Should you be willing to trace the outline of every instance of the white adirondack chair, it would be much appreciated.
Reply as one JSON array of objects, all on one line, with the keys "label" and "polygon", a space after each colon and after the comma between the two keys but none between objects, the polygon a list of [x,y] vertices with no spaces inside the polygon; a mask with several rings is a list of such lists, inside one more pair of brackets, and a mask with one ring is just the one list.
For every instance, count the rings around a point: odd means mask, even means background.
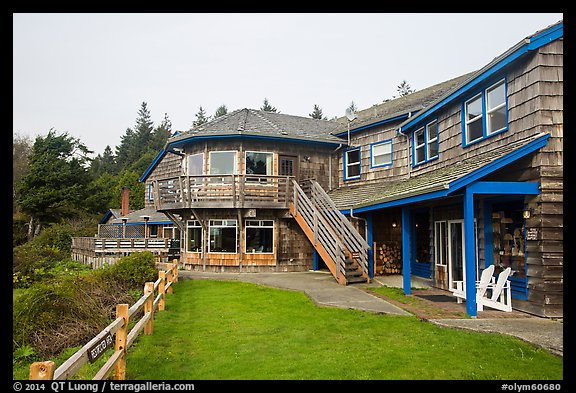
[{"label": "white adirondack chair", "polygon": [[477,310],[482,312],[484,306],[507,312],[512,312],[511,290],[510,283],[508,279],[511,273],[511,269],[509,266],[500,273],[495,284],[493,283],[489,284],[486,291],[483,296],[477,299]]},{"label": "white adirondack chair", "polygon": [[[490,265],[482,271],[479,281],[476,281],[476,300],[477,304],[480,298],[484,297],[486,292],[488,288],[494,281],[492,276],[494,271],[494,265]],[[457,297],[457,302],[460,303],[466,298],[466,291],[464,285],[464,281],[453,281],[456,285],[456,289],[453,291],[453,295]],[[477,311],[481,309],[477,305]]]}]

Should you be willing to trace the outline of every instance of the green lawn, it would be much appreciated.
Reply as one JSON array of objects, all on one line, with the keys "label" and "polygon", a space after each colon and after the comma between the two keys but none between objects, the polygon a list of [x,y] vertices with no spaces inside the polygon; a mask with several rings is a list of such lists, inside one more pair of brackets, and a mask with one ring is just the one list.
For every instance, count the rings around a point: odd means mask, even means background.
[{"label": "green lawn", "polygon": [[382,379],[402,380],[459,379],[505,379],[512,380],[535,379],[562,379],[563,360],[518,339],[502,335],[481,333],[440,327],[413,317],[381,315],[358,311],[317,306],[302,292],[270,288],[249,283],[202,280],[178,282],[173,295],[167,295],[166,310],[155,315],[153,335],[140,337],[127,354],[127,379],[202,380],[236,380]]}]

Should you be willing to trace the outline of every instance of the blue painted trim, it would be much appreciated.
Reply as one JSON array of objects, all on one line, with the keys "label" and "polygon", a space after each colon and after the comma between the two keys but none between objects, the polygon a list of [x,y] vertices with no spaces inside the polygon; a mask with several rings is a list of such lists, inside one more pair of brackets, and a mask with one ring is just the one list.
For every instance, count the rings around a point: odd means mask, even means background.
[{"label": "blue painted trim", "polygon": [[316,249],[314,249],[313,252],[313,270],[316,271],[319,269],[319,255]]},{"label": "blue painted trim", "polygon": [[559,23],[558,25],[546,30],[530,39],[529,43],[525,43],[515,50],[464,85],[443,99],[424,111],[414,117],[407,123],[401,127],[400,132],[406,133],[411,128],[416,126],[426,118],[449,103],[459,98],[471,90],[475,88],[481,83],[488,79],[525,54],[529,51],[535,50],[563,36],[563,23]]},{"label": "blue painted trim", "polygon": [[[429,193],[396,200],[358,208],[354,208],[354,213],[361,213],[380,209],[403,205],[418,202],[434,199],[440,198],[448,195],[448,190],[443,190]],[[345,210],[340,210],[344,214],[349,214],[350,208]]]},{"label": "blue painted trim", "polygon": [[[362,170],[362,155],[361,146],[357,147],[354,147],[346,149],[343,152],[343,180],[346,181],[353,180],[357,180],[361,178]],[[347,152],[351,151],[355,151],[353,150],[358,150],[359,152],[359,175],[351,177],[347,176]]]},{"label": "blue painted trim", "polygon": [[466,270],[465,275],[466,310],[469,316],[476,317],[477,313],[476,294],[476,288],[475,284],[476,280],[476,263],[475,250],[474,227],[474,195],[472,191],[467,188],[464,197],[464,203],[463,207],[464,213],[464,223],[465,265]]},{"label": "blue painted trim", "polygon": [[[436,156],[430,157],[428,155],[429,145],[427,127],[431,124],[435,122],[436,123],[437,137],[436,141],[438,148],[439,146],[439,141],[438,122],[437,118],[428,121],[421,127],[420,127],[412,133],[412,167],[416,167],[427,163],[435,160],[439,158],[439,148]],[[424,139],[424,147],[423,145],[424,153],[424,160],[420,162],[416,163],[416,132],[420,130],[422,128]]]},{"label": "blue painted trim", "polygon": [[368,213],[365,218],[366,218],[366,232],[367,242],[370,247],[368,250],[368,276],[373,279],[374,276],[374,266],[373,261],[374,261],[373,238],[373,217],[372,213]]},{"label": "blue painted trim", "polygon": [[104,215],[99,222],[99,224],[104,224],[109,217],[111,216],[115,218],[117,218],[110,209],[104,214]]},{"label": "blue painted trim", "polygon": [[[370,144],[370,169],[384,167],[393,165],[393,158],[394,154],[393,149],[393,140],[391,139],[386,139],[386,140],[375,142]],[[379,145],[382,144],[387,144],[385,143],[389,143],[391,148],[391,158],[390,162],[382,164],[377,165],[373,165],[373,146]]]},{"label": "blue painted trim", "polygon": [[476,194],[495,194],[518,195],[536,195],[540,194],[539,183],[537,182],[508,182],[486,181],[477,181],[467,186],[467,190]]},{"label": "blue painted trim", "polygon": [[405,295],[410,295],[411,291],[410,286],[411,286],[410,277],[410,259],[411,261],[410,250],[411,229],[410,220],[410,210],[409,206],[403,206],[402,209],[401,219],[402,239],[402,258],[403,284],[403,288]]},{"label": "blue painted trim", "polygon": [[539,138],[493,162],[484,166],[461,178],[450,183],[449,188],[451,193],[473,182],[486,175],[511,163],[516,160],[541,148],[546,145],[550,134],[547,134]]},{"label": "blue painted trim", "polygon": [[[414,111],[412,112],[408,112],[404,114],[389,118],[382,120],[366,125],[356,128],[350,130],[350,134],[361,131],[388,123],[406,119],[412,114],[413,114],[419,111]],[[349,131],[345,131],[334,135],[338,137],[347,136],[348,132]]]},{"label": "blue painted trim", "polygon": [[[166,225],[173,224],[173,222],[171,221],[150,221],[146,224],[149,225]],[[128,226],[140,225],[144,225],[145,221],[127,221],[125,225]],[[123,223],[114,223],[111,225],[122,226],[123,226]]]}]

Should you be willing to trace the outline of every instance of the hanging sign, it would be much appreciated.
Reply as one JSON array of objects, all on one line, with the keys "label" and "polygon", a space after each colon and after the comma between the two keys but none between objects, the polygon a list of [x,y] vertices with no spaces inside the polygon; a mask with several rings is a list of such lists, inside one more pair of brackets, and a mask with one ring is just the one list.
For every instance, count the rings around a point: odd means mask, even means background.
[{"label": "hanging sign", "polygon": [[525,235],[526,240],[538,240],[538,228],[526,228],[526,237]]}]

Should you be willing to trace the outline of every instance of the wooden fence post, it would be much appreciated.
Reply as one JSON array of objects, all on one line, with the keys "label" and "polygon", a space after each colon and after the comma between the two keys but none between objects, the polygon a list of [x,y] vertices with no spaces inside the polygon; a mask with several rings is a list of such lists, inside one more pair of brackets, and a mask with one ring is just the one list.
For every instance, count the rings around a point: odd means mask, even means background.
[{"label": "wooden fence post", "polygon": [[158,273],[160,281],[158,287],[158,293],[161,295],[158,304],[158,310],[161,311],[165,310],[165,282],[166,276],[165,271],[162,270],[158,272]]},{"label": "wooden fence post", "polygon": [[54,375],[55,367],[55,363],[52,361],[46,361],[44,362],[35,362],[31,364],[29,374],[29,380],[52,380]]},{"label": "wooden fence post", "polygon": [[154,289],[154,282],[146,282],[144,289],[144,295],[151,294],[148,298],[144,304],[144,314],[150,312],[150,317],[146,323],[144,330],[144,335],[151,335],[153,332],[153,320],[154,316],[153,309],[153,303],[154,299],[153,295]]},{"label": "wooden fence post", "polygon": [[126,374],[126,352],[129,318],[129,308],[128,304],[118,304],[116,307],[116,318],[122,317],[124,320],[123,324],[120,328],[116,333],[115,346],[115,351],[122,351],[123,353],[118,361],[114,367],[114,380],[125,380]]},{"label": "wooden fence post", "polygon": [[173,278],[173,267],[170,267],[167,272],[167,280],[168,284],[170,284],[166,292],[166,293],[171,294],[173,293],[173,284],[172,286]]},{"label": "wooden fence post", "polygon": [[178,282],[178,263],[177,259],[173,259],[173,264],[174,278],[174,282]]}]

